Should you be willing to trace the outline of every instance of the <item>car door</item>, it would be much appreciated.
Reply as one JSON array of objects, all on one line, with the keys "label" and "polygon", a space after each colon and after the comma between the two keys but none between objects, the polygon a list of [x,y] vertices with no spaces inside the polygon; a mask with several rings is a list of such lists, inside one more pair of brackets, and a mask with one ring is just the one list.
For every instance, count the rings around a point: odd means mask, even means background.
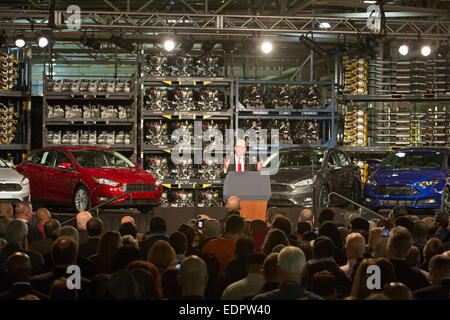
[{"label": "car door", "polygon": [[[335,192],[345,196],[342,191],[343,188],[344,170],[341,165],[341,163],[337,154],[336,150],[332,150],[328,153],[326,167],[327,167],[326,171],[327,173],[326,182],[330,188],[330,192]],[[337,199],[338,203],[342,200],[335,196],[330,198],[334,203]]]},{"label": "car door", "polygon": [[336,154],[340,163],[342,170],[340,177],[343,180],[338,183],[342,186],[342,190],[344,193],[343,195],[351,199],[352,199],[352,189],[355,179],[355,170],[358,170],[357,169],[351,162],[348,156],[343,152],[337,149]]},{"label": "car door", "polygon": [[[73,163],[67,154],[62,150],[55,150],[54,156],[50,165],[47,169],[47,177],[46,183],[49,195],[52,201],[66,203],[70,203],[72,200],[73,182],[77,175],[76,169]],[[63,164],[69,164],[71,165],[70,169],[59,165]]]},{"label": "car door", "polygon": [[46,184],[47,176],[47,168],[50,164],[54,154],[54,150],[41,150],[33,155],[33,157],[29,160],[28,171],[28,177],[30,181],[30,190],[32,198],[43,199],[48,199],[48,192]]}]

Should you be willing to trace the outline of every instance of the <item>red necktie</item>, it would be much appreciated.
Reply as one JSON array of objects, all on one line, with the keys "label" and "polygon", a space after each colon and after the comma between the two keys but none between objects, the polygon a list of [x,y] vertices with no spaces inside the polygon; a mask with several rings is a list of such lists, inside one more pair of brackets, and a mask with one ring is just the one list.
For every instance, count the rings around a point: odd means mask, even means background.
[{"label": "red necktie", "polygon": [[238,172],[242,172],[242,168],[240,158],[238,158]]}]

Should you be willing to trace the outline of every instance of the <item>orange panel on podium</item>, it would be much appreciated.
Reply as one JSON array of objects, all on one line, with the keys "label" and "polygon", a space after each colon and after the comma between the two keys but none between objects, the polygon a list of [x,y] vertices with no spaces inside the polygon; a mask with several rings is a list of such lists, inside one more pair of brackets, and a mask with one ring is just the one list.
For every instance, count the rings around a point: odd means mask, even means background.
[{"label": "orange panel on podium", "polygon": [[241,200],[240,203],[240,208],[241,206],[240,213],[241,217],[242,217],[251,221],[254,220],[260,220],[265,221],[265,219],[267,208],[267,201],[259,200]]}]

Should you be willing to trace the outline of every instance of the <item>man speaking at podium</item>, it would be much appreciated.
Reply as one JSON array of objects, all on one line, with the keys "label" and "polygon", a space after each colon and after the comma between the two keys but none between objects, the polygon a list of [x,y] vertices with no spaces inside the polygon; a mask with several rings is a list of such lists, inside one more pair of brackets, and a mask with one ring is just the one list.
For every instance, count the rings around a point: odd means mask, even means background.
[{"label": "man speaking at podium", "polygon": [[235,148],[234,163],[230,163],[230,160],[224,158],[224,169],[222,175],[221,175],[223,179],[229,171],[234,172],[259,171],[260,171],[263,165],[262,159],[258,164],[249,164],[249,157],[245,156],[246,148],[246,143],[244,139],[240,139],[236,141]]}]

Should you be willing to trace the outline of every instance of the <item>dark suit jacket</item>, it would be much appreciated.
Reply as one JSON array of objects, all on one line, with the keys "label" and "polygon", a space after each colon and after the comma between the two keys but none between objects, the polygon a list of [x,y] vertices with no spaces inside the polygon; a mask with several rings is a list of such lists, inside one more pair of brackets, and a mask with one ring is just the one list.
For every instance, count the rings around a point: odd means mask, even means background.
[{"label": "dark suit jacket", "polygon": [[51,253],[51,247],[53,243],[53,239],[51,238],[47,238],[37,241],[36,241],[29,245],[29,249],[33,251],[35,251],[41,253],[43,257],[44,256],[47,255]]},{"label": "dark suit jacket", "polygon": [[33,269],[32,272],[34,274],[39,274],[42,270],[44,263],[44,261],[42,255],[38,252],[27,250],[21,249],[18,245],[14,244],[7,244],[0,252],[0,265],[6,265],[7,260],[13,253],[18,252],[22,252],[28,255]]},{"label": "dark suit jacket", "polygon": [[[257,164],[250,164],[249,162],[249,158],[247,155],[245,158],[244,168],[244,172],[251,171],[257,171]],[[234,162],[229,164],[229,167],[226,173],[225,174],[225,170],[223,168],[221,175],[221,177],[223,180],[228,172],[233,172],[237,171],[237,165],[234,160]]]},{"label": "dark suit jacket", "polygon": [[94,255],[97,253],[98,245],[100,241],[100,237],[90,237],[87,242],[79,246],[79,254],[84,257],[91,257],[89,256]]},{"label": "dark suit jacket", "polygon": [[145,240],[140,242],[139,245],[141,256],[144,260],[147,260],[147,256],[152,246],[155,242],[159,240],[163,240],[168,241],[168,236],[165,234],[159,234],[155,235],[151,235]]},{"label": "dark suit jacket", "polygon": [[4,292],[0,293],[0,300],[16,300],[27,295],[33,295],[37,296],[40,300],[48,300],[49,298],[48,296],[32,288],[31,285],[23,284],[13,284],[11,288],[11,289],[8,290]]},{"label": "dark suit jacket", "polygon": [[89,238],[89,236],[87,232],[87,230],[83,229],[77,229],[79,236],[79,244],[80,246],[87,242]]},{"label": "dark suit jacket", "polygon": [[30,224],[31,223],[26,223],[28,228],[27,240],[29,245],[34,242],[37,241],[44,239],[44,238],[41,231],[35,226]]},{"label": "dark suit jacket", "polygon": [[415,298],[421,300],[449,300],[450,298],[450,279],[443,279],[437,284],[417,290],[414,293]]},{"label": "dark suit jacket", "polygon": [[98,273],[98,267],[95,263],[95,262],[88,258],[84,257],[79,254],[78,255],[77,260],[77,264],[80,268],[82,276],[85,278],[89,279],[93,279]]},{"label": "dark suit jacket", "polygon": [[[32,287],[41,292],[49,296],[51,286],[54,281],[55,280],[62,277],[67,277],[71,276],[66,273],[66,268],[53,268],[51,272],[46,273],[31,277],[31,283]],[[78,300],[88,300],[90,297],[90,280],[89,280],[81,276],[81,288],[78,292]]]},{"label": "dark suit jacket", "polygon": [[292,283],[286,283],[284,284],[280,284],[279,288],[277,289],[260,294],[254,297],[253,300],[300,300],[298,299],[305,300],[325,300],[319,296],[312,293],[303,289],[301,285]]},{"label": "dark suit jacket", "polygon": [[390,260],[394,267],[396,274],[397,281],[404,283],[408,288],[412,291],[418,290],[426,287],[429,285],[428,281],[423,273],[417,268],[409,266],[407,262],[403,260]]}]

